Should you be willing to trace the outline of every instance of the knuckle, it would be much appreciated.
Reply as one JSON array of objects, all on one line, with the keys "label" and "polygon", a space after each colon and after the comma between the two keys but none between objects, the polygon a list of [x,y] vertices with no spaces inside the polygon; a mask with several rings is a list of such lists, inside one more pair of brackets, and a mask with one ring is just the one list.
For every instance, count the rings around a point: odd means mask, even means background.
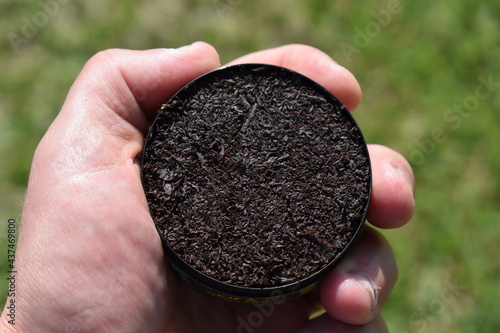
[{"label": "knuckle", "polygon": [[118,60],[122,58],[123,54],[125,51],[121,49],[107,49],[98,52],[90,58],[87,62],[85,66],[88,69],[98,69],[103,67],[107,67],[117,64]]}]

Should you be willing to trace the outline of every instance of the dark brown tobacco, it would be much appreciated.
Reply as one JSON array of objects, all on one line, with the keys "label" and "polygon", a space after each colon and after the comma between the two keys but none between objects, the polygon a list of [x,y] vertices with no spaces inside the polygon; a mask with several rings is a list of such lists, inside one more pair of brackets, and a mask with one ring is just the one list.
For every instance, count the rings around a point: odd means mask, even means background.
[{"label": "dark brown tobacco", "polygon": [[184,89],[162,107],[148,137],[143,157],[143,182],[152,217],[168,246],[182,259],[197,270],[221,282],[244,287],[273,287],[292,283],[318,272],[342,254],[364,222],[370,191],[370,165],[367,150],[359,128],[343,105],[317,85],[311,84],[289,71],[253,65],[227,74],[208,76]]}]

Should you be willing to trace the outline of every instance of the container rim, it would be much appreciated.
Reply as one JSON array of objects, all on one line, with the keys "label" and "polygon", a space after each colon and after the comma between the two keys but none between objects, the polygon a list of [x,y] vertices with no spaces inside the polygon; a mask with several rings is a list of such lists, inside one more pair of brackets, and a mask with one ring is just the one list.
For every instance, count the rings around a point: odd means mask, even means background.
[{"label": "container rim", "polygon": [[[308,276],[287,284],[268,287],[247,287],[226,283],[213,278],[197,270],[182,259],[170,246],[156,224],[155,225],[162,241],[168,262],[174,265],[176,270],[182,270],[181,274],[185,274],[202,285],[226,294],[247,298],[267,298],[278,291],[284,295],[293,293],[316,284],[340,262],[352,249],[357,242],[364,227],[372,190],[372,170],[370,157],[365,139],[357,123],[351,113],[339,99],[317,82],[293,70],[279,66],[260,63],[248,63],[221,67],[201,75],[185,85],[172,96],[169,101],[177,99],[183,100],[183,95],[189,95],[192,90],[205,81],[215,77],[222,79],[233,77],[234,74],[248,72],[267,74],[277,72],[290,76],[295,80],[315,90],[325,98],[329,104],[340,105],[344,116],[359,130],[360,143],[363,147],[363,154],[367,157],[368,175],[367,184],[368,192],[359,224],[348,243],[337,256],[322,268]],[[154,129],[158,119],[158,115],[153,122],[145,139],[140,161],[141,179],[144,186],[144,165],[147,159],[146,148],[155,138]]]}]

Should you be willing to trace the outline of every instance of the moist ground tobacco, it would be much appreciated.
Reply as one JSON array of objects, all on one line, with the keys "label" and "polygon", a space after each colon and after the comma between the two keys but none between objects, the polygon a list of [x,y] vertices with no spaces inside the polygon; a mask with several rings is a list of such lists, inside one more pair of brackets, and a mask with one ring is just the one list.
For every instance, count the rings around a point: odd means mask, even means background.
[{"label": "moist ground tobacco", "polygon": [[247,64],[228,67],[208,73],[187,85],[162,106],[146,140],[142,163],[143,184],[151,215],[162,238],[169,262],[190,283],[222,299],[261,301],[302,293],[316,283],[349,251],[363,226],[371,190],[371,170],[367,148],[361,132],[348,110],[330,93],[313,81],[295,72],[280,67],[257,64]]}]

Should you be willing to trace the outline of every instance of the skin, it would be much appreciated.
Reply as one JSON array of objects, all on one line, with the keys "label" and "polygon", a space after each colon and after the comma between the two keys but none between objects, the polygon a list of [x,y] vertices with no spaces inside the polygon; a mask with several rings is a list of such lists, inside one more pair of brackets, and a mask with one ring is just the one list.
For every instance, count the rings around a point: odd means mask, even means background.
[{"label": "skin", "polygon": [[[200,75],[220,66],[218,54],[210,45],[200,42],[178,49],[159,49],[143,51],[111,50],[100,52],[89,60],[71,88],[63,107],[37,148],[34,156],[20,227],[16,260],[16,312],[15,325],[9,325],[6,311],[1,315],[0,332],[246,332],[241,323],[252,323],[251,332],[387,332],[380,312],[397,279],[397,267],[390,245],[373,227],[367,227],[354,250],[313,292],[282,304],[273,304],[261,311],[253,305],[228,304],[206,296],[176,281],[166,269],[160,240],[152,222],[141,185],[138,159],[147,129],[160,105],[185,84]],[[368,217],[372,225],[383,228],[399,227],[410,220],[414,207],[413,191],[414,183],[411,167],[400,154],[383,146],[369,145],[373,169],[373,190]],[[302,73],[317,81],[333,93],[352,111],[360,103],[361,89],[352,75],[319,50],[303,45],[289,45],[246,55],[230,63],[260,62],[284,66]],[[310,312],[325,307],[326,313],[312,320],[308,319]]]}]

